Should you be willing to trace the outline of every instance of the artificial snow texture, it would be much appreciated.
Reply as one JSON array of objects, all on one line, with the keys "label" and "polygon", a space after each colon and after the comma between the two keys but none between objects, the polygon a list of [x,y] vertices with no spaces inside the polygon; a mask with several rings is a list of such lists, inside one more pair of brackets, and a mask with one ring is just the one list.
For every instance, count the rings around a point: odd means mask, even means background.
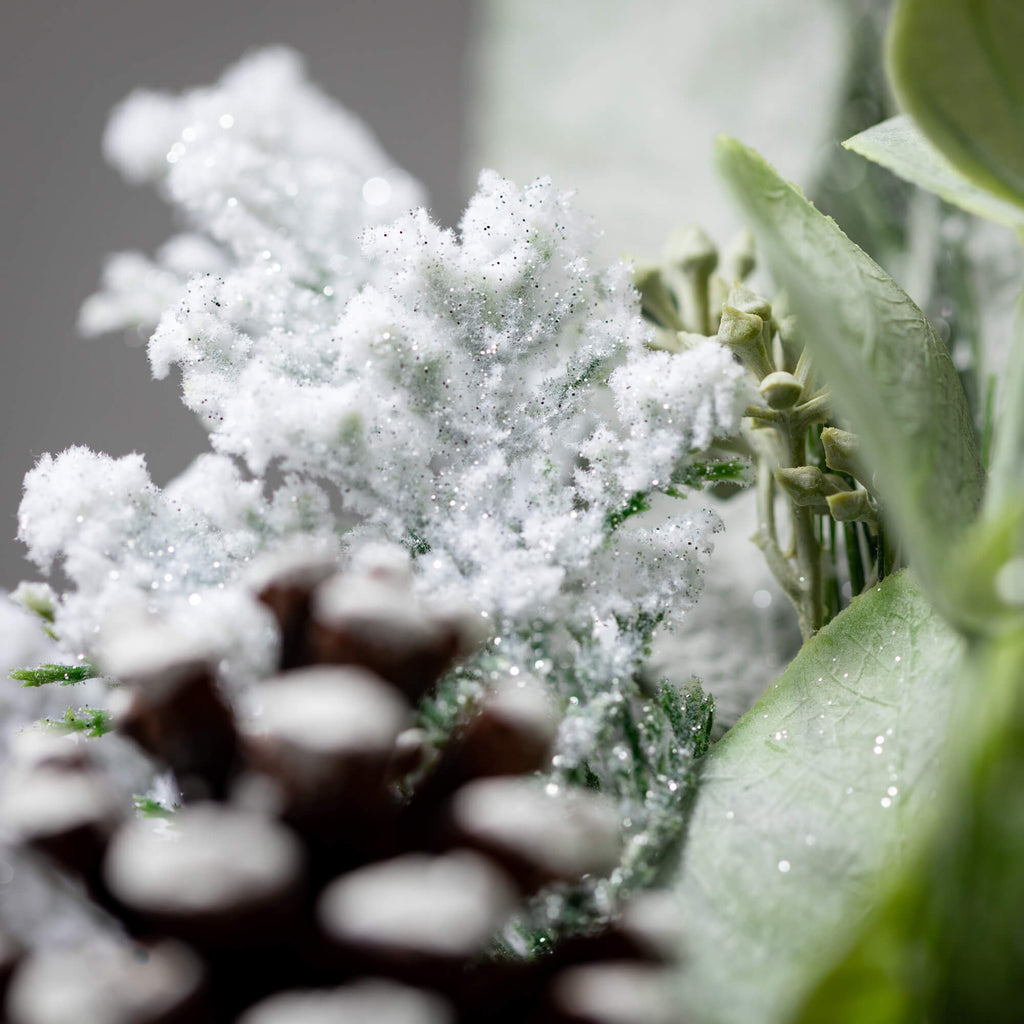
[{"label": "artificial snow texture", "polygon": [[[128,606],[150,613],[193,607],[195,622],[220,626],[237,652],[256,619],[233,606],[217,616],[214,599],[255,558],[299,532],[328,541],[342,534],[350,550],[384,541],[403,544],[414,555],[418,589],[434,598],[458,599],[488,614],[497,632],[526,632],[539,622],[568,628],[615,674],[635,667],[646,643],[626,623],[675,617],[695,599],[717,519],[691,511],[654,526],[622,522],[636,496],[673,489],[699,452],[736,429],[747,398],[743,371],[713,338],[679,354],[652,351],[626,265],[595,262],[599,231],[566,194],[544,178],[522,188],[486,170],[456,232],[437,227],[422,208],[387,219],[421,197],[406,175],[396,171],[362,127],[305,82],[298,57],[273,49],[247,57],[213,86],[176,97],[137,92],[115,111],[104,143],[109,156],[130,180],[153,181],[183,214],[191,231],[165,246],[154,302],[167,303],[149,344],[155,374],[181,369],[184,400],[207,427],[215,450],[162,490],[150,483],[141,455],[112,459],[79,448],[43,458],[27,477],[18,533],[44,572],[58,560],[72,584],[57,608],[58,631],[73,647],[89,650],[105,621]],[[107,288],[83,312],[87,328],[111,327],[119,297],[138,308],[140,256],[112,263],[129,289]],[[287,475],[275,491],[266,482],[270,471]]]},{"label": "artificial snow texture", "polygon": [[[720,519],[713,513],[679,503],[660,519],[640,515],[659,495],[670,506],[715,441],[735,434],[750,396],[745,371],[716,339],[707,337],[674,354],[653,350],[628,265],[598,258],[599,230],[569,194],[544,177],[522,186],[484,170],[457,231],[440,228],[421,207],[420,189],[383,154],[362,126],[307,83],[296,55],[278,49],[247,56],[214,86],[182,95],[135,93],[113,114],[105,152],[130,180],[153,183],[178,211],[185,225],[152,262],[137,254],[116,256],[81,318],[87,333],[119,327],[152,329],[148,354],[156,377],[180,373],[184,403],[200,417],[214,447],[163,489],[151,481],[141,454],[113,458],[78,448],[43,457],[26,477],[18,534],[42,572],[62,571],[69,584],[54,606],[54,629],[67,649],[111,666],[120,639],[160,618],[187,655],[210,658],[224,681],[240,684],[267,676],[274,662],[275,631],[247,580],[258,563],[301,544],[376,574],[408,573],[421,600],[470,610],[488,640],[458,684],[533,674],[569,715],[560,732],[563,772],[589,772],[621,798],[621,814],[635,823],[627,848],[652,851],[645,829],[654,816],[675,829],[693,735],[672,738],[663,718],[630,747],[633,716],[653,715],[638,687],[656,625],[677,621],[697,598]],[[660,765],[649,789],[633,757]]]}]

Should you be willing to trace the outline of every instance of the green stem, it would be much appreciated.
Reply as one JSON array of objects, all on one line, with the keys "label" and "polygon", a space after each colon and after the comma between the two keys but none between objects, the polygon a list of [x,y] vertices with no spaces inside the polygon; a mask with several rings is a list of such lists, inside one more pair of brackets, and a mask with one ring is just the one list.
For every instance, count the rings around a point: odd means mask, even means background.
[{"label": "green stem", "polygon": [[793,433],[800,433],[813,424],[826,422],[830,415],[830,396],[826,391],[813,397],[807,401],[795,407],[792,412],[793,424]]},{"label": "green stem", "polygon": [[843,523],[844,537],[844,542],[851,585],[852,595],[855,596],[863,591],[866,582],[860,544],[860,533],[857,523]]},{"label": "green stem", "polygon": [[[840,611],[842,607],[842,597],[838,559],[837,540],[838,524],[832,516],[820,517],[823,552],[827,549],[828,555],[828,573],[825,582],[825,604],[823,624],[830,622]],[[827,530],[828,540],[826,547],[824,538]]]},{"label": "green stem", "polygon": [[744,412],[745,417],[763,422],[772,423],[781,423],[783,419],[783,414],[777,410],[772,409],[766,406],[757,406],[751,405],[746,408]]},{"label": "green stem", "polygon": [[776,542],[766,535],[763,531],[759,531],[752,539],[763,553],[769,567],[783,591],[798,609],[802,594],[796,573]]},{"label": "green stem", "polygon": [[[797,607],[798,619],[803,639],[807,639],[820,629],[823,622],[823,592],[821,566],[821,547],[816,536],[814,511],[810,508],[792,505],[794,545],[798,576],[801,592],[800,601]],[[804,429],[794,430],[791,424],[786,429],[790,467],[802,465],[805,455]]]}]

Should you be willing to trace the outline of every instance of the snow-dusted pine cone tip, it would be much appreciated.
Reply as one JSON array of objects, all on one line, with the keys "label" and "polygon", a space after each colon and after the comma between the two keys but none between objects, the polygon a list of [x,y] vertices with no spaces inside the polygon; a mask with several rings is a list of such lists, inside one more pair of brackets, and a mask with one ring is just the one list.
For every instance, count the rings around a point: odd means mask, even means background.
[{"label": "snow-dusted pine cone tip", "polygon": [[72,743],[46,749],[8,790],[4,813],[23,843],[75,878],[105,923],[93,944],[22,951],[0,933],[0,992],[10,1024],[228,1024],[468,1024],[479,1021],[608,1024],[679,1020],[664,998],[664,968],[675,952],[656,898],[635,900],[610,926],[565,940],[547,955],[527,960],[495,955],[493,938],[524,899],[542,889],[612,872],[621,854],[621,825],[615,808],[596,792],[547,786],[533,774],[548,764],[558,722],[544,689],[523,675],[498,679],[442,748],[433,750],[412,723],[412,706],[475,641],[467,622],[423,606],[400,579],[385,573],[344,576],[310,563],[279,570],[264,582],[260,596],[278,620],[283,639],[280,674],[253,686],[245,709],[233,710],[219,691],[213,667],[188,653],[141,644],[123,643],[117,675],[124,687],[118,727],[175,774],[185,803],[168,818],[125,817],[105,775]]}]

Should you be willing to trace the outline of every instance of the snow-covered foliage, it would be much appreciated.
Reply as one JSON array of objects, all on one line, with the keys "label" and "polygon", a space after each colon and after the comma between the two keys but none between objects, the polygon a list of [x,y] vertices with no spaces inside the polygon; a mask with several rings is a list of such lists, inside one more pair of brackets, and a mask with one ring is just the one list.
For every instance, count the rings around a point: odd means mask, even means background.
[{"label": "snow-covered foliage", "polygon": [[387,157],[366,127],[307,82],[299,56],[277,47],[255,53],[228,70],[216,85],[178,95],[136,90],[114,112],[104,138],[105,156],[130,182],[154,184],[181,215],[187,233],[173,237],[152,260],[138,253],[118,254],[108,262],[102,290],[84,305],[79,325],[92,335],[124,327],[153,328],[164,311],[178,301],[186,282],[197,273],[223,274],[226,294],[248,296],[270,285],[281,278],[303,285],[305,291],[343,300],[367,278],[358,240],[365,225],[384,223],[423,200],[422,188]]},{"label": "snow-covered foliage", "polygon": [[[651,350],[625,266],[594,267],[595,226],[543,179],[523,189],[485,171],[457,234],[437,227],[422,208],[383,226],[379,222],[420,197],[409,177],[394,169],[362,127],[306,83],[295,55],[276,49],[252,56],[228,72],[217,86],[176,97],[136,92],[116,110],[106,136],[106,152],[130,180],[156,182],[203,237],[179,237],[166,247],[155,296],[166,302],[173,279],[185,278],[152,335],[149,355],[158,377],[180,366],[186,403],[200,415],[220,456],[205,456],[163,491],[151,484],[139,455],[116,460],[79,449],[43,458],[27,479],[19,531],[37,565],[47,571],[58,556],[75,586],[57,611],[62,635],[84,648],[102,620],[132,592],[161,608],[163,593],[195,603],[239,574],[237,567],[289,532],[329,534],[336,527],[322,483],[336,491],[353,539],[402,541],[416,557],[423,590],[471,600],[509,629],[539,618],[606,637],[613,620],[660,616],[690,601],[715,520],[699,513],[653,527],[619,527],[637,494],[676,488],[693,454],[735,428],[743,401],[740,371],[725,348],[710,340],[678,356]],[[130,323],[140,291],[137,254],[112,264],[129,292],[112,287],[86,305],[86,324]],[[264,498],[262,477],[272,464],[292,476],[272,497]],[[225,454],[239,457],[256,479],[246,481]],[[97,301],[111,315],[94,317]]]},{"label": "snow-covered foliage", "polygon": [[328,544],[334,527],[324,491],[290,476],[267,500],[261,480],[245,480],[231,459],[213,454],[200,455],[186,471],[162,490],[151,482],[142,455],[134,454],[117,459],[76,446],[56,456],[44,455],[26,477],[25,494],[19,510],[19,535],[29,546],[30,556],[42,570],[49,572],[57,558],[72,585],[55,607],[56,628],[64,644],[74,651],[93,654],[104,622],[158,611],[188,619],[186,631],[207,650],[236,655],[235,672],[258,669],[266,664],[271,645],[262,637],[269,627],[252,602],[230,587],[250,560],[278,540],[297,534],[323,537]]},{"label": "snow-covered foliage", "polygon": [[[24,607],[23,600],[38,596],[46,600],[48,588],[35,588],[35,594],[26,594],[24,585],[14,599],[0,595],[0,681],[6,685],[0,686],[0,726],[7,722],[23,723],[34,718],[60,714],[67,705],[67,692],[61,693],[54,687],[20,687],[13,681],[7,679],[8,673],[28,665],[37,665],[56,661],[57,644],[44,632],[42,620]],[[0,764],[6,761],[11,739],[10,730],[0,727]],[[83,699],[87,701],[98,694],[93,686],[93,692]]]},{"label": "snow-covered foliage", "polygon": [[[200,416],[215,450],[162,490],[150,481],[141,455],[113,459],[78,448],[43,458],[27,478],[18,533],[42,571],[59,563],[72,584],[55,608],[56,631],[77,650],[92,653],[103,626],[122,608],[170,614],[238,669],[259,673],[267,626],[238,582],[249,562],[298,534],[350,553],[385,542],[405,546],[421,594],[474,606],[490,624],[488,663],[546,678],[577,718],[591,712],[613,719],[635,683],[655,625],[692,604],[719,520],[695,510],[647,523],[639,516],[657,491],[677,496],[714,440],[735,431],[747,400],[744,372],[724,346],[709,338],[677,354],[653,351],[627,266],[595,264],[596,227],[544,178],[522,188],[485,170],[456,233],[433,224],[411,179],[393,167],[361,126],[306,84],[295,56],[271,50],[244,60],[215,86],[176,98],[138,92],[115,112],[106,140],[107,153],[129,179],[154,182],[182,213],[192,233],[172,239],[154,264],[133,253],[109,264],[104,288],[82,311],[86,330],[155,323],[148,354],[158,378],[180,368],[185,403]],[[579,737],[601,733],[593,720],[566,726],[561,762],[568,770],[594,754]],[[609,748],[600,756],[627,762],[636,754]]]}]

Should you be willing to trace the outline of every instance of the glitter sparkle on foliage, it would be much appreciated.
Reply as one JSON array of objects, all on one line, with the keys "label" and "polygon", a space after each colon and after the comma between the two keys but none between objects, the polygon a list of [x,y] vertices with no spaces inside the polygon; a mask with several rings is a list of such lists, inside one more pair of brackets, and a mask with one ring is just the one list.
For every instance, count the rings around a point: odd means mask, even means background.
[{"label": "glitter sparkle on foliage", "polygon": [[[102,291],[83,308],[82,325],[89,333],[127,326],[154,327],[148,353],[156,377],[180,368],[184,400],[206,426],[214,449],[163,490],[153,485],[138,454],[116,460],[78,448],[43,458],[27,478],[18,534],[44,572],[59,562],[72,585],[55,610],[55,628],[66,643],[89,654],[117,611],[169,614],[236,676],[264,672],[271,629],[239,582],[249,562],[298,534],[344,554],[384,542],[403,545],[413,562],[417,590],[435,600],[457,600],[480,611],[493,636],[477,677],[491,664],[544,677],[579,723],[567,728],[563,765],[587,773],[614,790],[620,766],[632,772],[633,800],[645,801],[646,777],[633,763],[650,755],[638,679],[655,625],[692,605],[719,521],[712,513],[690,511],[651,523],[637,517],[657,492],[676,495],[705,448],[736,430],[748,397],[743,369],[715,338],[702,339],[678,354],[654,351],[626,265],[595,264],[596,226],[545,178],[521,188],[486,170],[456,232],[439,228],[421,208],[419,187],[392,165],[363,127],[306,83],[295,55],[277,49],[249,56],[212,87],[178,96],[136,92],[113,114],[105,150],[129,180],[153,182],[179,211],[191,233],[172,239],[155,262],[133,253],[109,263]],[[273,490],[268,472],[285,479]]]}]

